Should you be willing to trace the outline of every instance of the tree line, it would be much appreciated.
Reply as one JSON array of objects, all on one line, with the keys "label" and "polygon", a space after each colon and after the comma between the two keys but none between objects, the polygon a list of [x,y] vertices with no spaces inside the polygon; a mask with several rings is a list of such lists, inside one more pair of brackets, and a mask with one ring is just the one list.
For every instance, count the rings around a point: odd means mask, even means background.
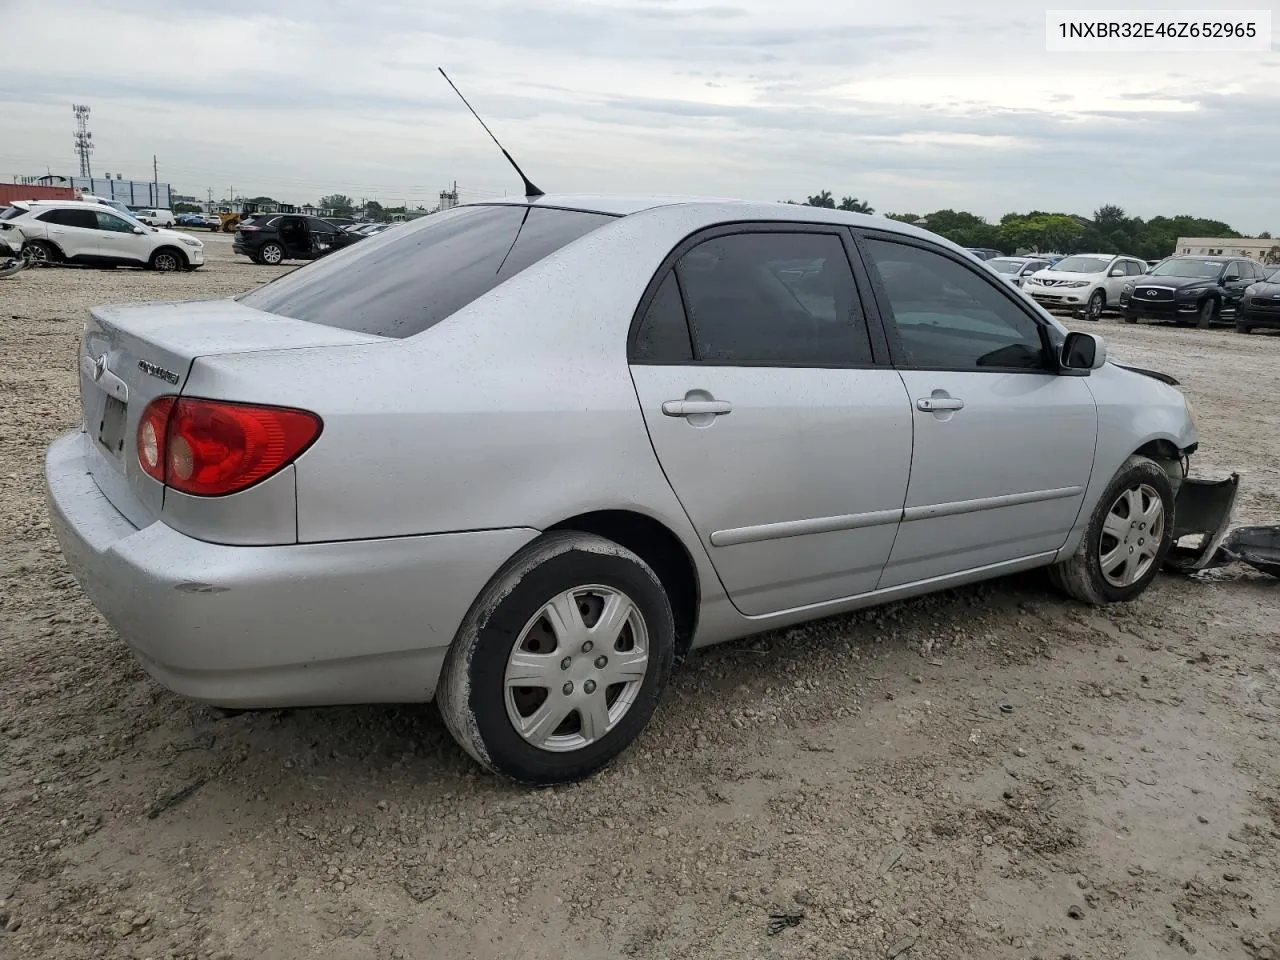
[{"label": "tree line", "polygon": [[[996,249],[1007,255],[1028,251],[1063,253],[1090,252],[1114,252],[1151,260],[1173,254],[1178,237],[1236,238],[1244,236],[1225,222],[1186,215],[1154,217],[1148,220],[1138,217],[1129,217],[1120,206],[1104,204],[1089,218],[1065,213],[1038,211],[1005,214],[997,224],[969,212],[946,209],[925,213],[887,213],[889,219],[921,226],[962,246]],[[803,202],[808,205],[870,214],[876,212],[868,203],[846,195],[837,205],[830,191],[823,190]],[[1280,243],[1270,253],[1270,259],[1280,259]],[[1271,235],[1265,231],[1259,237],[1270,240]]]}]

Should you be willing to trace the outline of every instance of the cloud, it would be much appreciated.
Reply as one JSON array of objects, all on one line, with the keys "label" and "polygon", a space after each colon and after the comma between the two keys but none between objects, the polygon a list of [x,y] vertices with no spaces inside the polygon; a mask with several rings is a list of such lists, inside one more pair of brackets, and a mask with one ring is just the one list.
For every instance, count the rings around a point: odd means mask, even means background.
[{"label": "cloud", "polygon": [[147,177],[153,152],[179,191],[266,193],[299,202],[333,191],[428,203],[456,178],[465,198],[519,188],[515,176],[434,70],[442,64],[537,183],[549,189],[731,194],[767,199],[799,198],[823,188],[867,198],[880,210],[968,209],[993,217],[1017,208],[1089,211],[1106,202],[1141,215],[1187,211],[1226,220],[1243,230],[1280,232],[1272,158],[1280,154],[1280,99],[1269,79],[1275,55],[1146,54],[1127,58],[1045,53],[1042,12],[1005,0],[971,13],[938,0],[871,8],[810,0],[471,0],[461,5],[397,0],[169,0],[160,19],[151,0],[6,0],[6,35],[30,39],[7,47],[0,103],[0,175],[72,169],[69,103],[90,103],[98,168]]}]

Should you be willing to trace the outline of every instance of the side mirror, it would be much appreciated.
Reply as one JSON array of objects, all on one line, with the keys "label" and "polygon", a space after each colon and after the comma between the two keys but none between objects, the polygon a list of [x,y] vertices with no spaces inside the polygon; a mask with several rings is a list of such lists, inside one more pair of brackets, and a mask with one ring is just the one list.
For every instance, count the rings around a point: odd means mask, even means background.
[{"label": "side mirror", "polygon": [[1072,332],[1067,334],[1062,346],[1060,356],[1060,366],[1066,370],[1089,371],[1101,368],[1106,361],[1106,345],[1102,338],[1093,334],[1081,332]]},{"label": "side mirror", "polygon": [[146,229],[140,226],[136,226],[132,228],[132,232],[138,235],[142,235],[146,233]]},{"label": "side mirror", "polygon": [[1241,279],[1239,275],[1235,274],[1229,274],[1223,277],[1223,282],[1226,283],[1233,282],[1237,282]]},{"label": "side mirror", "polygon": [[1109,274],[1110,277],[1122,277],[1126,275],[1126,271],[1121,267],[1116,267],[1111,270]]}]

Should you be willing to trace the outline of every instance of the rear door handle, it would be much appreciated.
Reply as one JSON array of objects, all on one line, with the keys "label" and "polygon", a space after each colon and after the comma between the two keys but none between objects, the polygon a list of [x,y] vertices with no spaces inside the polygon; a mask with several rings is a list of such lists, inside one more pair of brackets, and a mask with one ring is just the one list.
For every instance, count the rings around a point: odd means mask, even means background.
[{"label": "rear door handle", "polygon": [[935,397],[917,399],[917,406],[920,411],[926,412],[953,411],[963,409],[964,401],[958,398]]},{"label": "rear door handle", "polygon": [[663,402],[661,409],[664,415],[672,417],[686,417],[700,415],[722,415],[730,413],[732,409],[731,403],[727,401],[715,400],[673,400]]}]

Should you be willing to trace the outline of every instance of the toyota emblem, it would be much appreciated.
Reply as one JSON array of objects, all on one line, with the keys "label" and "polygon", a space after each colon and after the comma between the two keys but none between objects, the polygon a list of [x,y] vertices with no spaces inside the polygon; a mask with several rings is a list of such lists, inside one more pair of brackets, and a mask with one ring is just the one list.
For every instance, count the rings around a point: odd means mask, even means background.
[{"label": "toyota emblem", "polygon": [[108,360],[105,353],[95,361],[93,376],[94,382],[99,381],[107,370]]}]

